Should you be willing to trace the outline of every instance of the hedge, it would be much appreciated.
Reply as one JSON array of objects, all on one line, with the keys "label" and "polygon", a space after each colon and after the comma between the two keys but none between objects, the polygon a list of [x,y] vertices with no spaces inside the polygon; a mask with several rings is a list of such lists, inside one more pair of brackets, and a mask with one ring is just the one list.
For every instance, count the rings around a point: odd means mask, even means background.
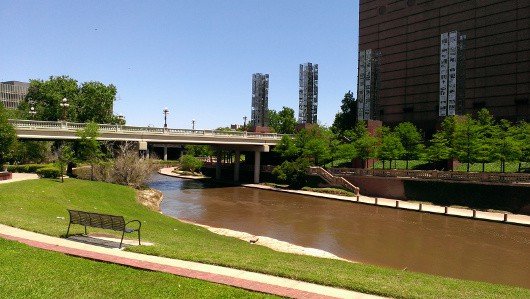
[{"label": "hedge", "polygon": [[35,173],[40,169],[50,167],[50,165],[46,164],[24,164],[20,165],[7,165],[7,171],[11,172],[20,173]]},{"label": "hedge", "polygon": [[60,170],[54,167],[45,167],[37,170],[36,173],[42,178],[56,178],[60,176],[61,175]]}]

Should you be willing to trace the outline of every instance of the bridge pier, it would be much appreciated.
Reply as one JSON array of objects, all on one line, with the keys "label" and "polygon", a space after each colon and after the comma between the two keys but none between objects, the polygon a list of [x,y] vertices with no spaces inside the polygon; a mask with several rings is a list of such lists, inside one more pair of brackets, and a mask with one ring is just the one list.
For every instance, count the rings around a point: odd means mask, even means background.
[{"label": "bridge pier", "polygon": [[260,162],[261,156],[261,152],[258,150],[257,149],[254,153],[255,157],[254,166],[254,183],[259,183],[260,181],[260,174],[261,164],[260,166],[261,160]]},{"label": "bridge pier", "polygon": [[235,157],[234,174],[234,181],[237,182],[239,181],[240,165],[241,150],[237,149],[235,151]]},{"label": "bridge pier", "polygon": [[218,148],[216,152],[216,179],[221,179],[221,172],[222,154],[222,150]]},{"label": "bridge pier", "polygon": [[167,161],[167,156],[168,156],[167,152],[168,148],[167,145],[165,145],[163,146],[164,154],[163,160],[166,161]]}]

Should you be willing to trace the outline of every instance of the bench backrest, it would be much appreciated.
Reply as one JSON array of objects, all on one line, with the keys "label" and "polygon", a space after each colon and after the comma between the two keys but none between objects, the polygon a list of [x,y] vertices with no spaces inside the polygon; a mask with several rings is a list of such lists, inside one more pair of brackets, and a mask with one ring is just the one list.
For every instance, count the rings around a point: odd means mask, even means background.
[{"label": "bench backrest", "polygon": [[123,231],[125,227],[125,222],[123,216],[119,216],[113,215],[96,213],[74,210],[68,210],[70,217],[70,223],[74,224],[78,224],[88,226],[114,230],[119,231]]}]

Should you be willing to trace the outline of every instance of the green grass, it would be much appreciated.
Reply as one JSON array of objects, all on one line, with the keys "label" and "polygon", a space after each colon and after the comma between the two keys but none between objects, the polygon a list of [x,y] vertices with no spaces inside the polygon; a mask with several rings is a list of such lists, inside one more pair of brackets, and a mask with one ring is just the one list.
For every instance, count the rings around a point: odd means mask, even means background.
[{"label": "green grass", "polygon": [[328,194],[338,195],[345,196],[354,196],[356,195],[352,192],[345,190],[337,188],[317,188],[307,187],[303,187],[302,190]]},{"label": "green grass", "polygon": [[279,298],[275,296],[252,292],[236,288],[159,272],[146,271],[119,265],[94,261],[70,256],[60,253],[38,249],[17,242],[0,239],[0,293],[3,298]]},{"label": "green grass", "polygon": [[[122,215],[127,219],[142,219],[142,240],[154,243],[154,246],[142,246],[126,248],[130,251],[226,266],[355,290],[362,292],[398,298],[530,298],[530,290],[507,286],[460,280],[361,264],[277,252],[262,246],[256,246],[237,239],[214,234],[203,228],[183,223],[147,209],[134,201],[135,191],[126,187],[97,182],[69,179],[62,183],[52,180],[43,179],[9,183],[0,185],[0,223],[18,227],[54,236],[63,236],[66,232],[68,219],[67,208]],[[73,233],[81,233],[83,228],[78,226],[73,228]]]},{"label": "green grass", "polygon": [[[431,170],[432,168],[430,161],[420,160],[410,160],[409,162],[408,169],[413,170]],[[406,161],[402,160],[398,160],[396,161],[392,161],[391,167],[389,161],[385,161],[385,169],[406,169]],[[493,162],[491,163],[485,163],[484,168],[485,172],[501,173],[501,162]],[[519,162],[506,162],[505,169],[505,173],[515,173],[519,172]],[[345,160],[337,160],[333,162],[334,167],[342,167],[351,168],[351,161]],[[482,163],[470,164],[470,172],[483,172]],[[520,172],[525,173],[530,173],[530,162],[522,162]],[[460,163],[458,168],[453,171],[467,172],[467,163]],[[383,161],[378,160],[375,164],[373,168],[370,164],[370,168],[383,169]],[[325,167],[332,167],[330,162]]]}]

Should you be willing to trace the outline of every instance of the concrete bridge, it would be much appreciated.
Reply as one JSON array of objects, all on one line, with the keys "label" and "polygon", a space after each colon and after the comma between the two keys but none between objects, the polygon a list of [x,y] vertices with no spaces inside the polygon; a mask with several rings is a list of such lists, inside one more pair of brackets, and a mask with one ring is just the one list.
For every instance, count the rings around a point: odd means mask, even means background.
[{"label": "concrete bridge", "polygon": [[[218,164],[216,170],[216,175],[219,179],[221,175],[221,168],[220,163],[222,150],[231,150],[235,152],[234,181],[239,181],[239,167],[241,151],[247,151],[254,152],[254,181],[259,183],[259,176],[261,152],[269,152],[271,146],[275,146],[282,138],[282,134],[268,133],[260,133],[233,131],[175,129],[173,128],[145,127],[99,124],[99,141],[121,141],[138,142],[139,149],[145,151],[149,155],[149,145],[164,148],[164,160],[167,160],[167,146],[184,145],[208,145],[216,149]],[[78,140],[77,132],[86,128],[86,123],[75,123],[63,121],[42,121],[9,119],[9,121],[13,126],[19,139],[42,140]]]}]

